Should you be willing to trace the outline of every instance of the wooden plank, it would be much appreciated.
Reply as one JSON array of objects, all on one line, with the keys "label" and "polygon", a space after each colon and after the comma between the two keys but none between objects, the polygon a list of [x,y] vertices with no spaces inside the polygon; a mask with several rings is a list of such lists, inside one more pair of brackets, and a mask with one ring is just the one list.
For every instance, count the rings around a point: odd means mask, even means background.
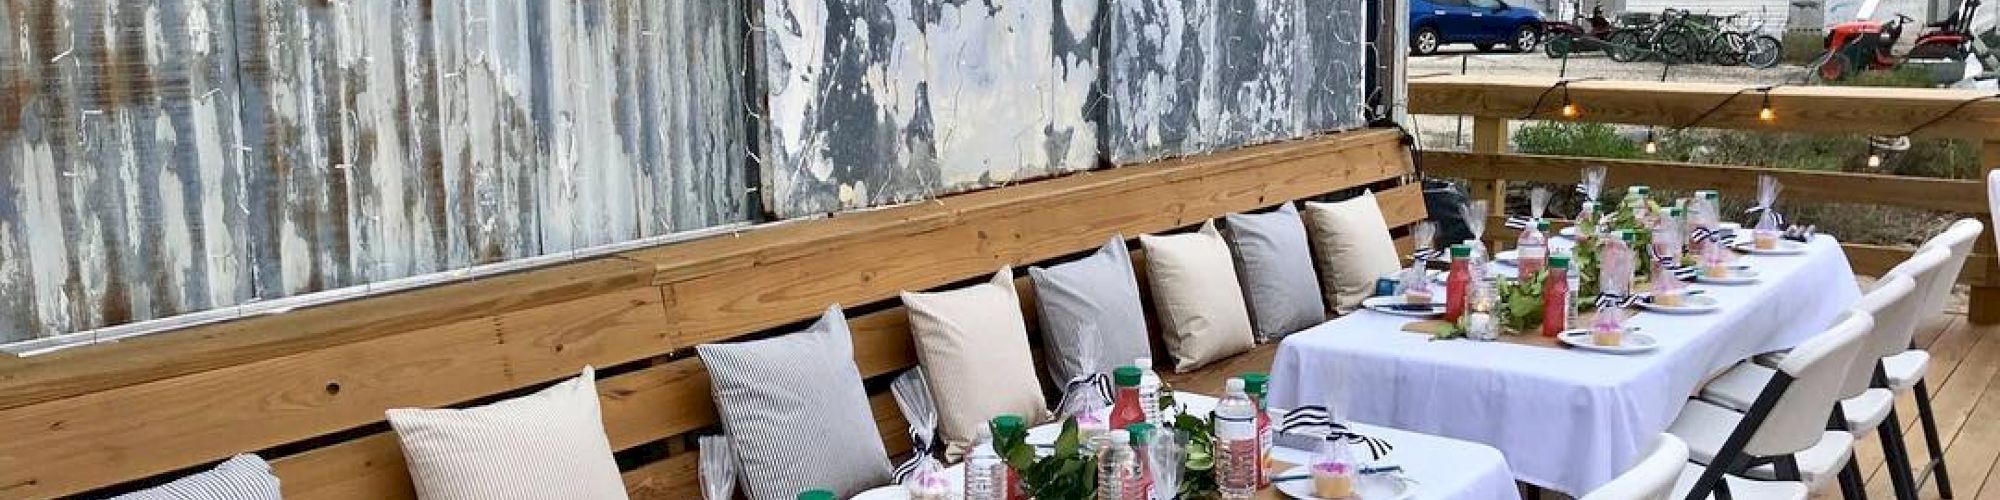
[{"label": "wooden plank", "polygon": [[1472,179],[1503,179],[1567,185],[1577,183],[1580,169],[1600,165],[1609,168],[1609,177],[1623,184],[1644,184],[1656,187],[1690,189],[1716,189],[1746,197],[1755,193],[1759,175],[1770,175],[1782,182],[1789,199],[1861,203],[1967,213],[1984,213],[1988,211],[1983,182],[1903,176],[1712,165],[1672,162],[1589,158],[1517,154],[1487,154],[1431,151],[1422,153],[1427,174]]},{"label": "wooden plank", "polygon": [[[1472,151],[1483,154],[1502,154],[1508,151],[1511,140],[1508,120],[1504,118],[1486,117],[1475,117],[1473,125],[1473,140]],[[1506,179],[1496,178],[1489,182],[1472,182],[1469,200],[1489,200],[1491,209],[1496,213],[1505,209]],[[1436,175],[1434,171],[1426,174]]]},{"label": "wooden plank", "polygon": [[[1980,324],[2000,324],[2000,283],[1987,282],[1982,286],[1974,286],[1970,291],[1970,301],[1968,305],[1968,317],[1972,322]],[[1976,254],[1991,254],[2000,253],[2000,247],[1996,247],[1995,233],[2000,227],[1996,227],[1994,214],[1988,213],[1982,220],[1986,229],[1975,243],[1974,249]],[[2000,171],[2000,140],[1989,140],[1981,143],[1979,160],[1982,172]],[[1965,271],[1982,270],[1989,276],[2000,276],[2000,259],[1978,258],[1967,263]]]},{"label": "wooden plank", "polygon": [[393,335],[646,286],[651,280],[652,266],[615,258],[603,258],[484,279],[197,327],[162,335],[154,335],[23,358],[0,355],[0,410],[47,401]]},{"label": "wooden plank", "polygon": [[1375,194],[1379,208],[1384,216],[1386,225],[1392,229],[1410,225],[1429,218],[1423,195],[1421,183],[1413,182],[1401,186],[1380,192]]},{"label": "wooden plank", "polygon": [[611,366],[668,351],[674,343],[665,326],[660,295],[652,288],[640,288],[570,302],[509,312],[397,335],[0,411],[0,434],[10,438],[0,444],[0,495],[30,497],[56,496],[172,470],[246,451],[262,449],[379,421],[385,408],[443,406],[567,376],[587,364]]},{"label": "wooden plank", "polygon": [[1952,108],[1990,93],[1968,90],[1825,86],[1780,86],[1768,92],[1776,119],[1768,122],[1758,119],[1764,95],[1741,84],[1633,81],[1579,81],[1567,85],[1566,91],[1549,92],[1559,80],[1542,77],[1449,76],[1411,79],[1409,109],[1413,114],[1434,114],[1517,119],[1541,103],[1536,119],[1557,119],[1562,94],[1585,108],[1578,121],[1677,127],[1687,126],[1713,107],[1717,110],[1699,123],[1698,127],[1750,130],[1842,134],[1897,135],[1937,118],[1935,123],[1918,131],[1914,136],[1986,139],[2000,138],[2000,101],[1989,100],[1971,104],[1953,113]]},{"label": "wooden plank", "polygon": [[[695,277],[676,275],[666,285],[678,299],[669,305],[670,317],[689,345],[807,318],[829,303],[863,303],[887,298],[904,289],[921,289],[977,275],[1005,265],[1017,265],[1096,247],[1109,233],[1140,234],[1189,225],[1209,218],[1409,173],[1408,158],[1389,132],[1368,131],[1325,139],[1225,153],[1209,159],[1172,161],[1162,165],[1126,168],[1028,185],[1000,194],[983,193],[859,215],[866,218],[920,221],[870,233],[780,241],[768,246],[719,239],[714,246],[691,244],[660,253],[626,254],[634,259],[656,259],[663,266],[681,267],[685,261],[663,256],[714,255],[733,260],[729,266],[703,266],[714,273]],[[762,283],[768,286],[744,287],[743,283]]]},{"label": "wooden plank", "polygon": [[[1990,394],[2000,383],[2000,339],[1990,327],[1980,327],[1961,322],[1958,326],[1968,329],[1967,336],[1974,340],[1964,357],[1949,373],[1947,378],[1930,380],[1936,420],[1940,433],[1940,440],[1947,445],[1946,459],[1958,487],[1986,474],[2000,452],[2000,443],[1977,437],[1981,434],[1991,435],[2000,415],[1989,416],[1992,407],[2000,404],[2000,397]],[[1887,476],[1878,472],[1870,478],[1870,497],[1889,498]],[[1921,430],[1912,425],[1905,427],[1906,442],[1914,443],[1912,450],[1922,450]],[[1958,490],[1968,493],[1979,490],[1977,485],[1968,490]]]},{"label": "wooden plank", "polygon": [[689,451],[623,473],[623,477],[629,497],[634,500],[679,500],[704,498],[700,485],[698,452]]}]

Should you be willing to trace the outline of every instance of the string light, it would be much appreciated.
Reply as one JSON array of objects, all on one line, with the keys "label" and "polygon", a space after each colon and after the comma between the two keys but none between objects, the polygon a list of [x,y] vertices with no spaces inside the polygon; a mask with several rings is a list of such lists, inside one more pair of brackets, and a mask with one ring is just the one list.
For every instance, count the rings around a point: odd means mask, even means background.
[{"label": "string light", "polygon": [[1870,153],[1867,158],[1866,164],[1871,169],[1880,167],[1882,163],[1882,159],[1880,154],[1872,145],[1870,148]]},{"label": "string light", "polygon": [[1776,118],[1775,112],[1771,104],[1770,92],[1770,88],[1766,87],[1763,92],[1762,100],[1762,104],[1757,117],[1762,121],[1767,122],[1774,122]]},{"label": "string light", "polygon": [[1655,134],[1653,128],[1649,126],[1648,129],[1646,141],[1644,145],[1644,150],[1646,154],[1657,154],[1658,150]]},{"label": "string light", "polygon": [[1565,118],[1574,119],[1581,115],[1583,109],[1571,98],[1568,87],[1571,83],[1583,81],[1601,80],[1603,78],[1593,77],[1588,78],[1562,79],[1543,91],[1537,98],[1534,103],[1524,114],[1517,118],[1521,120],[1533,119],[1542,108],[1548,97],[1558,89],[1562,90],[1562,96],[1563,104],[1559,111],[1561,116]]},{"label": "string light", "polygon": [[[1908,137],[1939,123],[1963,109],[1978,102],[1995,99],[2000,99],[2000,93],[1974,97],[1960,102],[1952,108],[1899,134],[1885,137]],[[1883,164],[1882,151],[1883,147],[1878,147],[1875,141],[1871,139],[1869,143],[1869,155],[1865,163],[1870,169],[1879,168]]]}]

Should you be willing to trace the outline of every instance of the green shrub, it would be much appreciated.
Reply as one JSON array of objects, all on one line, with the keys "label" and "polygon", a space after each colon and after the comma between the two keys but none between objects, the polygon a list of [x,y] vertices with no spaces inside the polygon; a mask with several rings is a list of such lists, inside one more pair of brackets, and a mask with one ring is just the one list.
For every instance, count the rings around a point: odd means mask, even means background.
[{"label": "green shrub", "polygon": [[1515,132],[1513,138],[1515,149],[1523,153],[1608,158],[1635,159],[1644,156],[1641,146],[1619,135],[1611,125],[1598,123],[1540,122],[1526,125]]}]

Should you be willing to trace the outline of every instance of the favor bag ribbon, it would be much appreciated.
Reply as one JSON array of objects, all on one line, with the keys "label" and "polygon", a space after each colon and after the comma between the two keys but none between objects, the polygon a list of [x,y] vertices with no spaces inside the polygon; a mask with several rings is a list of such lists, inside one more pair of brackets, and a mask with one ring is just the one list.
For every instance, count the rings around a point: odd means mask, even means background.
[{"label": "favor bag ribbon", "polygon": [[1670,272],[1675,279],[1682,281],[1689,281],[1697,278],[1700,273],[1700,269],[1692,266],[1687,266],[1681,265],[1677,256],[1657,256],[1656,261],[1661,269]]},{"label": "favor bag ribbon", "polygon": [[1597,308],[1601,309],[1630,307],[1635,305],[1644,298],[1639,295],[1627,295],[1612,293],[1601,293],[1595,303]]},{"label": "favor bag ribbon", "polygon": [[1690,239],[1694,241],[1727,245],[1733,244],[1736,236],[1734,231],[1729,231],[1704,227],[1697,227],[1690,231]]},{"label": "favor bag ribbon", "polygon": [[937,442],[933,439],[938,419],[938,411],[929,391],[927,382],[921,367],[915,367],[900,375],[892,382],[891,391],[896,403],[909,425],[908,432],[913,449],[911,458],[897,465],[893,472],[893,480],[899,484],[907,481],[928,463],[941,470],[944,466],[935,457]]},{"label": "favor bag ribbon", "polygon": [[1534,223],[1537,218],[1529,216],[1510,216],[1504,223],[1505,227],[1517,230],[1524,230]]},{"label": "favor bag ribbon", "polygon": [[1412,259],[1420,263],[1426,264],[1430,261],[1434,260],[1443,254],[1441,250],[1434,248],[1424,248],[1413,251],[1412,255]]},{"label": "favor bag ribbon", "polygon": [[1781,228],[1786,227],[1786,221],[1783,214],[1773,208],[1765,206],[1754,206],[1745,210],[1745,213],[1752,216],[1753,226],[1755,225],[1754,221],[1764,212],[1768,212],[1772,218],[1775,226]]},{"label": "favor bag ribbon", "polygon": [[[1114,402],[1111,383],[1109,377],[1103,373],[1090,373],[1077,376],[1065,383],[1063,393],[1061,406],[1057,410],[1057,414],[1066,417],[1073,416],[1075,411],[1081,411],[1081,408],[1073,408],[1077,399],[1077,394],[1086,394],[1090,396],[1095,396],[1095,401],[1107,406]],[[1080,401],[1093,401],[1088,398]]]},{"label": "favor bag ribbon", "polygon": [[1345,440],[1350,444],[1362,446],[1369,450],[1372,460],[1380,460],[1393,450],[1393,446],[1386,440],[1354,432],[1345,424],[1333,421],[1327,409],[1322,406],[1302,406],[1288,411],[1281,419],[1279,431],[1283,433],[1306,435],[1323,435],[1326,440]]}]

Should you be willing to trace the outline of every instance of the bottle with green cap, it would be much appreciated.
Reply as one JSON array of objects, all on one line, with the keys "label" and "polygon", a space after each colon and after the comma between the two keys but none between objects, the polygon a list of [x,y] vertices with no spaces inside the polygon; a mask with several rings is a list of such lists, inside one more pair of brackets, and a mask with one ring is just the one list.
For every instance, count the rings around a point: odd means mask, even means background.
[{"label": "bottle with green cap", "polygon": [[797,500],[837,500],[836,494],[830,490],[822,489],[809,489],[800,492],[796,497]]},{"label": "bottle with green cap", "polygon": [[1110,429],[1121,429],[1133,423],[1146,421],[1146,414],[1142,406],[1139,387],[1143,374],[1139,367],[1130,365],[1116,367],[1113,371],[1115,394],[1112,412],[1108,420]]},{"label": "bottle with green cap", "polygon": [[1451,247],[1451,265],[1447,279],[1445,321],[1456,323],[1465,310],[1466,302],[1466,295],[1474,278],[1472,272],[1470,259],[1471,253],[1471,246],[1461,244]]},{"label": "bottle with green cap", "polygon": [[1553,338],[1569,328],[1574,310],[1573,304],[1574,295],[1569,272],[1571,256],[1559,254],[1549,258],[1548,273],[1543,284],[1543,316],[1542,332],[1544,336]]},{"label": "bottle with green cap", "polygon": [[1246,372],[1239,376],[1244,382],[1246,396],[1250,398],[1257,410],[1255,423],[1259,442],[1258,475],[1260,479],[1259,488],[1269,488],[1271,456],[1274,443],[1274,430],[1270,420],[1266,399],[1269,378],[1268,374],[1261,372]]}]

